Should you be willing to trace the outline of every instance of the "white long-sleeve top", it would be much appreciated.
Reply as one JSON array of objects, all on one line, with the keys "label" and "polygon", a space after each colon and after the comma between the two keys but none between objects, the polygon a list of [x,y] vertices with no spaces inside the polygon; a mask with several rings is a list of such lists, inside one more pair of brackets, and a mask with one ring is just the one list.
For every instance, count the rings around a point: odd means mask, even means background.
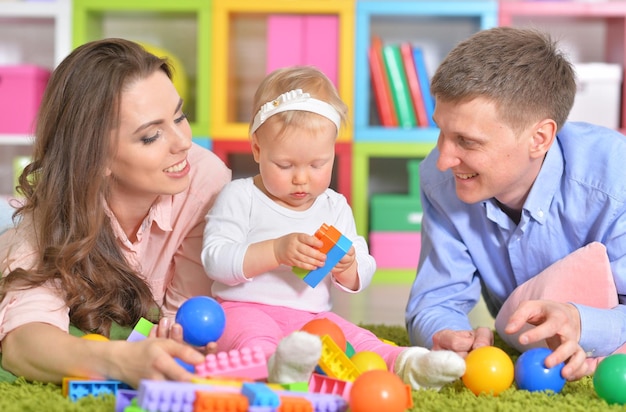
[{"label": "white long-sleeve top", "polygon": [[[369,285],[376,269],[375,260],[369,253],[365,239],[357,234],[353,214],[344,196],[330,189],[321,194],[309,209],[304,211],[295,211],[276,204],[254,185],[252,178],[234,180],[225,186],[208,214],[204,234],[202,261],[209,277],[214,280],[212,291],[213,296],[224,300],[252,302],[293,308],[316,313],[330,310],[332,306],[330,290],[332,284],[349,293],[359,292]],[[355,248],[360,284],[359,290],[353,291],[342,286],[329,274],[314,288],[309,286],[287,266],[283,265],[253,278],[245,278],[243,271],[243,260],[249,245],[295,232],[313,234],[325,223],[333,226],[352,242]]]}]

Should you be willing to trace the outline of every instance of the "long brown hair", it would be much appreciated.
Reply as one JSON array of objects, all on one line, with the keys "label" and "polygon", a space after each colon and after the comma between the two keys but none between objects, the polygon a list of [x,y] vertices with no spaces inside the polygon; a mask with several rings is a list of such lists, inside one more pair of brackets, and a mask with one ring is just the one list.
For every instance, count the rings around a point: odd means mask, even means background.
[{"label": "long brown hair", "polygon": [[39,111],[32,161],[21,174],[17,189],[26,199],[14,215],[32,223],[35,246],[40,256],[33,268],[16,268],[3,279],[0,290],[2,299],[10,288],[31,288],[47,283],[55,286],[70,308],[70,323],[82,330],[108,335],[113,322],[130,327],[142,316],[155,320],[156,304],[148,284],[126,261],[117,242],[104,208],[108,190],[105,169],[116,147],[110,133],[118,124],[121,93],[132,83],[160,70],[171,76],[171,71],[166,61],[147,52],[138,44],[122,39],[105,39],[85,44],[75,49],[54,71],[47,86]]}]

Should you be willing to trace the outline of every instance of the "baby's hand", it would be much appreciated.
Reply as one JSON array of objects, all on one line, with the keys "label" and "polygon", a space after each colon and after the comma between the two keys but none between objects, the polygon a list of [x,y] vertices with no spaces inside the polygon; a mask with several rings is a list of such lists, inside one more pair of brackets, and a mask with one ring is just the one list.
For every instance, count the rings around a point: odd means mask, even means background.
[{"label": "baby's hand", "polygon": [[275,239],[274,244],[274,250],[275,258],[279,264],[290,266],[295,266],[307,270],[314,270],[324,265],[326,257],[326,255],[318,250],[323,246],[323,242],[314,236],[309,235],[302,233],[292,233]]},{"label": "baby's hand", "polygon": [[335,266],[332,270],[331,273],[335,276],[339,275],[349,269],[355,262],[355,250],[353,245],[349,250],[341,259]]},{"label": "baby's hand", "polygon": [[352,290],[358,290],[359,286],[359,282],[357,262],[355,256],[355,250],[353,246],[349,250],[331,271],[331,273],[336,280],[345,287]]}]

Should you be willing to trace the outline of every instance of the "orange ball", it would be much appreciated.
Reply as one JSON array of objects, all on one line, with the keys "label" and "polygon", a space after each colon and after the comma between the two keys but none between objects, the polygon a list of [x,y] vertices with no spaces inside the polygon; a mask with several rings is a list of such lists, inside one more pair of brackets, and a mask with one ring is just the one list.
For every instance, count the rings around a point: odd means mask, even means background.
[{"label": "orange ball", "polygon": [[511,359],[502,349],[492,346],[485,346],[473,350],[468,354],[465,360],[466,364],[466,370],[461,379],[467,388],[477,395],[481,393],[492,393],[495,397],[501,392],[507,389],[512,385],[514,378],[514,365]]},{"label": "orange ball", "polygon": [[345,352],[347,343],[344,333],[336,323],[327,318],[320,318],[318,319],[314,319],[305,324],[301,329],[301,331],[305,331],[311,334],[320,336],[329,335],[331,339],[335,342],[342,351]]},{"label": "orange ball", "polygon": [[110,340],[106,337],[100,334],[92,333],[81,336],[81,338],[89,340],[100,341],[108,341]]},{"label": "orange ball", "polygon": [[370,370],[357,377],[350,390],[349,401],[350,412],[403,412],[408,408],[412,407],[412,400],[409,387],[394,373],[384,370]]},{"label": "orange ball", "polygon": [[370,351],[362,351],[354,354],[350,359],[357,369],[363,373],[370,370],[388,370],[387,365],[383,358],[378,354],[374,352]]}]

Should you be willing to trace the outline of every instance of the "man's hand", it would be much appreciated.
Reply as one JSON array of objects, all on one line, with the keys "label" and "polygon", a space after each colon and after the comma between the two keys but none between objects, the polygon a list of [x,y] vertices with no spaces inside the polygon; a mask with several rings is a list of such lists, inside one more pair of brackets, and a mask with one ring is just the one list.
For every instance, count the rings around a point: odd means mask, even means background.
[{"label": "man's hand", "polygon": [[544,340],[553,352],[544,360],[547,368],[553,367],[562,362],[566,362],[561,375],[568,380],[577,380],[589,374],[585,360],[587,355],[579,344],[581,331],[580,316],[575,306],[571,304],[545,300],[532,300],[523,302],[511,316],[504,330],[507,333],[513,334],[519,332],[526,323],[536,326],[518,336],[522,346],[540,342]]}]

